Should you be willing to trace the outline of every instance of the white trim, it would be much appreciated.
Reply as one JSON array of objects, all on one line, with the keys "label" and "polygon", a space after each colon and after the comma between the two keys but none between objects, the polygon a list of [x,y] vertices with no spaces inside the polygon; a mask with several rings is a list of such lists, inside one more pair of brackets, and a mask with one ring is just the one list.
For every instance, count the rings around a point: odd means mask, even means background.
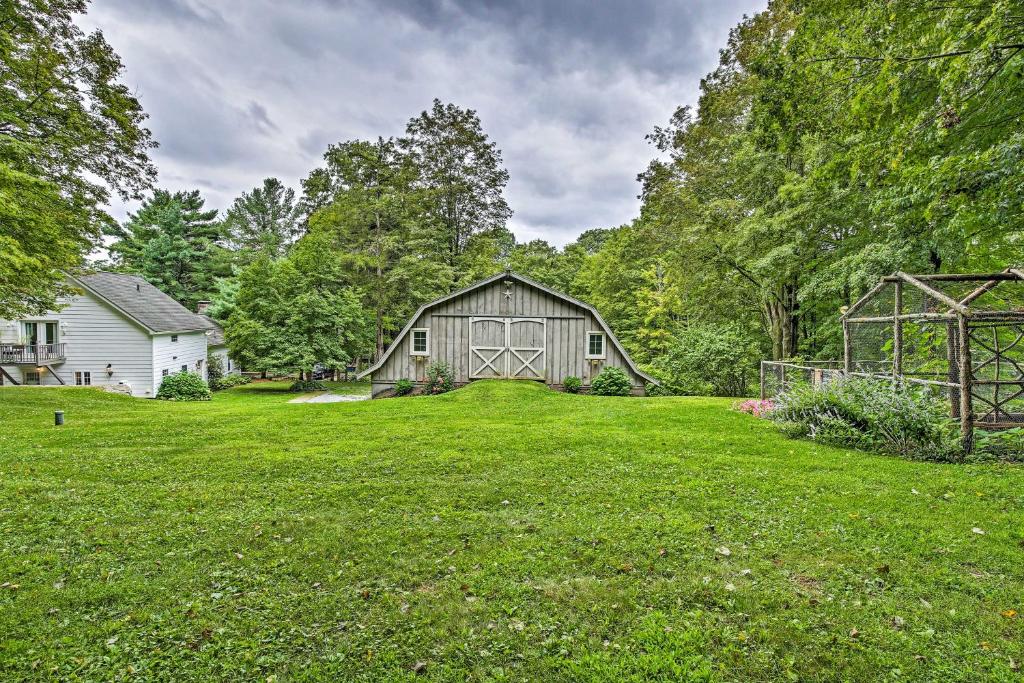
[{"label": "white trim", "polygon": [[[410,340],[410,356],[430,356],[430,328],[413,328],[409,330],[411,335]],[[425,333],[426,347],[425,351],[417,351],[415,348],[415,332],[421,332]]]},{"label": "white trim", "polygon": [[[598,359],[599,360],[604,360],[607,356],[607,337],[604,331],[598,330],[587,330],[585,336],[585,359],[590,360]],[[592,335],[599,335],[601,338],[601,354],[591,354],[590,349],[590,339]]]}]

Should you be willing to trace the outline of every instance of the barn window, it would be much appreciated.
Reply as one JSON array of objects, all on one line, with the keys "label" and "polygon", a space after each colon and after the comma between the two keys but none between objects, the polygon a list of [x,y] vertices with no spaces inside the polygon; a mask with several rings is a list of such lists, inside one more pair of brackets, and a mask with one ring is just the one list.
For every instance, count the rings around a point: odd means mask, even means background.
[{"label": "barn window", "polygon": [[587,333],[587,340],[586,359],[605,359],[605,333],[597,331],[591,331]]},{"label": "barn window", "polygon": [[416,328],[411,331],[412,335],[412,346],[411,355],[425,356],[429,355],[429,329],[425,328]]}]

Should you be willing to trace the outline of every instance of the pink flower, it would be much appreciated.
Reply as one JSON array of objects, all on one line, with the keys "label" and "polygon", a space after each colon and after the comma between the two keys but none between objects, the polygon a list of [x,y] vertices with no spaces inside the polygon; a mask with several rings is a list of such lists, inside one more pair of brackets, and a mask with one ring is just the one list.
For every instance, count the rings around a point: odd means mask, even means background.
[{"label": "pink flower", "polygon": [[764,417],[774,409],[774,405],[771,400],[748,399],[735,407],[741,412],[750,414],[756,417]]}]

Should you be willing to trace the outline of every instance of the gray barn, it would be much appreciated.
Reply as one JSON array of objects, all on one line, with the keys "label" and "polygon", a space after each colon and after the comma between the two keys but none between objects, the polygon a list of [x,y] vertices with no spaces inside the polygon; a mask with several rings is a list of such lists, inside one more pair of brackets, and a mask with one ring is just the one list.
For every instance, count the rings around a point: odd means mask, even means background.
[{"label": "gray barn", "polygon": [[379,360],[360,374],[359,378],[371,376],[373,397],[388,393],[399,379],[406,378],[420,384],[425,380],[427,366],[434,361],[447,361],[452,368],[457,386],[476,379],[495,378],[535,380],[560,389],[566,377],[578,376],[586,388],[602,369],[609,366],[620,367],[631,378],[634,394],[643,394],[645,383],[655,381],[638,369],[596,310],[591,306],[513,272],[504,272],[423,305],[416,313]]}]

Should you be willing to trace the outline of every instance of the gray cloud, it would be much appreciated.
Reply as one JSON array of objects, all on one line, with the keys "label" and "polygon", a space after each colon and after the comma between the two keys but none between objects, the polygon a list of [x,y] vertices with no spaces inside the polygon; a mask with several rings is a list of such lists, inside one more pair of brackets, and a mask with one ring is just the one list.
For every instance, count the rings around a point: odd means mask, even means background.
[{"label": "gray cloud", "polygon": [[300,4],[253,0],[241,3],[188,0],[102,0],[92,5],[82,25],[101,29],[127,64],[126,82],[139,94],[161,147],[154,153],[163,184],[175,189],[199,186],[214,207],[226,208],[237,195],[273,175],[293,186],[317,165],[329,142],[401,134],[406,121],[438,98],[477,110],[487,132],[502,150],[511,177],[506,196],[515,213],[509,225],[521,240],[543,238],[562,245],[586,229],[627,223],[638,211],[636,175],[654,154],[643,138],[653,126],[665,122],[678,104],[695,103],[699,79],[714,67],[732,25],[765,5],[767,0],[636,0],[629,2],[586,0],[322,0]]}]

